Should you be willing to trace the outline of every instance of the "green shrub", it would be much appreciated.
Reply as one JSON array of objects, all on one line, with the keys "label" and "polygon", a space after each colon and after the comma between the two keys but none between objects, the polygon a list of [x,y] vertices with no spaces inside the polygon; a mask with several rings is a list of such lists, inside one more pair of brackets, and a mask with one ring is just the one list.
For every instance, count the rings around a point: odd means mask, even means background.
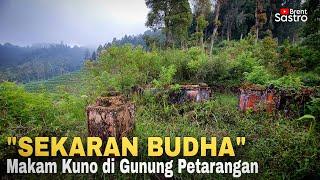
[{"label": "green shrub", "polygon": [[320,84],[320,77],[319,73],[309,72],[305,73],[299,73],[298,75],[303,83],[304,85],[309,86],[319,86]]},{"label": "green shrub", "polygon": [[277,87],[284,89],[294,89],[298,90],[299,89],[303,86],[303,83],[300,78],[301,77],[291,75],[285,76],[284,76],[276,80],[274,80],[269,82]]},{"label": "green shrub", "polygon": [[155,86],[156,87],[160,88],[163,87],[170,85],[173,81],[173,78],[176,72],[176,69],[174,65],[170,65],[169,67],[162,67],[161,70],[159,77],[159,78],[154,80],[153,83]]},{"label": "green shrub", "polygon": [[11,136],[19,137],[26,136],[32,137],[39,136],[73,136],[71,135],[79,136],[86,133],[82,130],[86,128],[85,115],[84,110],[86,102],[83,98],[70,95],[66,93],[53,94],[45,92],[41,93],[30,93],[25,91],[21,86],[8,82],[0,83],[0,132],[1,130],[0,144],[2,151],[0,155],[1,158],[7,154],[6,149],[11,148],[6,145],[6,137]]},{"label": "green shrub", "polygon": [[254,84],[266,85],[272,78],[272,77],[263,66],[254,66],[252,70],[253,71],[249,73],[245,73],[245,77],[246,81],[247,81]]},{"label": "green shrub", "polygon": [[199,48],[192,47],[194,48],[190,48],[187,52],[188,57],[187,68],[190,73],[191,79],[194,80],[198,80],[203,79],[204,73],[201,71],[203,66],[206,66],[208,59],[207,55]]},{"label": "green shrub", "polygon": [[312,98],[312,99],[307,105],[307,113],[308,113],[314,116],[320,120],[320,98]]},{"label": "green shrub", "polygon": [[255,48],[256,53],[255,54],[262,64],[270,70],[273,70],[275,63],[279,56],[278,52],[277,54],[277,49],[278,45],[276,40],[270,37],[266,37],[258,44],[256,50]]}]

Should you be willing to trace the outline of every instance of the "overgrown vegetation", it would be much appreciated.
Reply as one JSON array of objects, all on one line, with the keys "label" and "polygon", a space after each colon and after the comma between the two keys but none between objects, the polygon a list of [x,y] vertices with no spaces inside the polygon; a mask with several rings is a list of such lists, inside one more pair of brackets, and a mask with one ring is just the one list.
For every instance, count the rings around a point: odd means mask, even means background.
[{"label": "overgrown vegetation", "polygon": [[[217,1],[215,8],[227,14],[214,22],[206,22],[209,16],[205,10],[200,8],[200,1],[195,6],[199,8],[192,21],[187,1],[181,1],[178,5],[185,8],[178,15],[186,17],[179,19],[174,12],[178,10],[172,6],[173,1],[168,4],[151,0],[146,2],[151,10],[147,25],[156,27],[164,22],[165,27],[160,27],[166,34],[166,45],[150,38],[146,48],[140,46],[109,44],[106,48],[100,47],[96,59],[86,61],[84,68],[79,72],[62,76],[46,81],[29,83],[23,86],[8,82],[0,83],[1,159],[15,152],[6,145],[6,136],[87,136],[85,106],[107,91],[119,91],[129,96],[137,106],[136,125],[133,135],[140,138],[140,160],[147,160],[145,139],[149,136],[179,136],[208,137],[215,136],[220,139],[225,136],[246,136],[246,146],[236,149],[236,158],[245,161],[258,161],[260,166],[260,179],[296,179],[320,176],[320,146],[319,142],[320,134],[320,110],[319,87],[320,83],[319,42],[313,38],[318,36],[320,31],[309,24],[304,26],[301,41],[294,43],[278,38],[273,38],[272,34],[281,34],[280,25],[271,33],[267,33],[266,21],[271,18],[259,10],[267,5],[261,1],[257,1],[256,11],[252,3],[227,4],[223,1]],[[296,95],[304,88],[314,89],[309,102],[302,104],[303,108],[297,110],[297,101],[290,101],[294,113],[289,117],[284,111],[278,111],[273,114],[267,114],[263,112],[238,112],[238,95],[234,90],[245,84],[253,84],[266,87],[271,85]],[[166,91],[153,92],[146,91],[141,95],[132,95],[131,90],[136,87],[154,87],[158,89],[166,89],[177,90],[180,84],[193,84],[206,83],[215,90],[211,100],[201,103],[186,103],[178,105],[169,103]],[[240,10],[236,7],[245,7],[241,16],[248,14],[241,24],[227,23],[230,17],[232,21],[237,21],[234,16]],[[213,33],[215,28],[229,36],[227,40],[214,43],[211,50],[207,45],[220,38]],[[192,177],[188,174],[176,174],[176,178],[207,178],[211,176],[226,178],[215,174]],[[169,19],[157,19],[159,11],[166,11],[170,7]],[[188,33],[188,23],[192,23],[196,33]],[[306,6],[313,12],[317,12],[310,3],[314,1],[307,1]],[[258,10],[256,25],[253,21],[254,18],[249,15]],[[209,34],[204,33],[206,28],[211,30]],[[250,25],[254,25],[253,30],[249,33]],[[175,23],[180,26],[173,30]],[[115,177],[125,177],[116,173]],[[257,178],[253,175],[244,178]],[[291,39],[294,33],[289,31]],[[310,13],[310,18],[317,18]],[[207,158],[211,161],[219,159]],[[214,41],[208,40],[209,35]],[[240,30],[236,34],[233,30]],[[233,40],[240,36],[240,40]]]},{"label": "overgrown vegetation", "polygon": [[[246,136],[248,144],[244,147],[236,150],[238,159],[252,161],[259,161],[262,177],[267,178],[275,177],[294,178],[319,175],[319,144],[317,140],[319,136],[319,98],[315,97],[308,103],[305,114],[309,114],[316,119],[306,117],[300,118],[296,116],[288,118],[281,111],[273,116],[262,113],[242,113],[237,110],[238,97],[226,89],[239,86],[245,83],[253,83],[263,85],[271,83],[282,88],[297,88],[310,85],[306,79],[305,74],[317,72],[298,70],[298,65],[289,67],[297,70],[288,72],[283,74],[283,66],[275,67],[272,63],[278,63],[277,59],[272,60],[268,57],[272,54],[277,57],[281,57],[281,46],[276,45],[276,48],[270,48],[268,54],[266,50],[269,46],[264,43],[270,42],[272,47],[275,41],[269,38],[259,41],[256,45],[250,37],[239,41],[233,41],[227,42],[216,51],[212,57],[208,56],[202,49],[196,47],[185,50],[171,49],[172,50],[147,52],[142,47],[122,46],[123,47],[113,46],[102,53],[97,61],[88,61],[83,71],[49,81],[37,84],[32,83],[26,87],[36,93],[27,92],[21,87],[12,83],[1,83],[1,135],[2,148],[6,150],[5,143],[6,137],[11,135],[20,136],[26,135],[31,136],[86,136],[86,119],[84,111],[85,106],[105,91],[114,90],[129,94],[132,87],[149,85],[160,88],[166,88],[170,85],[177,84],[205,82],[214,87],[224,87],[226,90],[221,94],[215,93],[212,99],[204,103],[175,105],[167,103],[168,94],[155,95],[146,91],[143,96],[135,96],[131,97],[137,106],[136,127],[133,135],[139,137],[143,143],[147,136],[192,136],[196,137],[207,136],[216,136],[220,139],[224,136]],[[146,144],[142,143],[141,148],[141,159],[145,159]],[[192,178],[188,174],[176,175],[186,177]],[[3,151],[2,156],[6,156],[9,151]],[[289,46],[288,52],[297,47]],[[202,175],[204,179],[209,175]],[[49,90],[55,86],[54,90]]]}]

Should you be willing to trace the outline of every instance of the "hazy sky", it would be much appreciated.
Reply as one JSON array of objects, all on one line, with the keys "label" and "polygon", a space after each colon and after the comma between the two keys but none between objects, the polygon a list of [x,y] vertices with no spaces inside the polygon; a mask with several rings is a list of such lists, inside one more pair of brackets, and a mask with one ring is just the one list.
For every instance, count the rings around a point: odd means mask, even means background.
[{"label": "hazy sky", "polygon": [[8,42],[20,45],[30,45],[36,43],[41,43],[45,42],[52,43],[58,43],[62,41],[68,44],[75,44],[85,46],[94,46],[111,41],[113,37],[121,38],[124,34],[137,34],[142,33],[146,30],[145,23],[148,11],[144,0],[0,0],[0,43]]}]

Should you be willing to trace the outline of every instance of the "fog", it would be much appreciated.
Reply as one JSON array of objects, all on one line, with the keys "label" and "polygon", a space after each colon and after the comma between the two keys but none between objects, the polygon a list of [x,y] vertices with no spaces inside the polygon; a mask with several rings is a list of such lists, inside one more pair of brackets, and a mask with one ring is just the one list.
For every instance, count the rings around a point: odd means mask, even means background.
[{"label": "fog", "polygon": [[146,30],[145,23],[148,11],[144,0],[0,0],[0,43],[8,42],[19,45],[29,45],[37,43],[58,43],[63,42],[71,45],[92,46],[96,46],[107,42],[112,41],[113,37],[120,38],[126,34],[137,34],[142,33]]}]

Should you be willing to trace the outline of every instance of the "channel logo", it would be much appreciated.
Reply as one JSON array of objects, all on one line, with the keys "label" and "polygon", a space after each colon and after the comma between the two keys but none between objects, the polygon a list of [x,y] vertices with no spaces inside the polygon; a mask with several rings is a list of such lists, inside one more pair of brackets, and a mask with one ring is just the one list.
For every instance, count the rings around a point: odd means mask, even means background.
[{"label": "channel logo", "polygon": [[289,15],[289,13],[290,9],[288,8],[280,8],[279,12],[281,16],[282,15]]},{"label": "channel logo", "polygon": [[275,22],[306,22],[308,19],[307,14],[307,10],[297,10],[289,8],[280,8],[278,13],[275,14]]}]

